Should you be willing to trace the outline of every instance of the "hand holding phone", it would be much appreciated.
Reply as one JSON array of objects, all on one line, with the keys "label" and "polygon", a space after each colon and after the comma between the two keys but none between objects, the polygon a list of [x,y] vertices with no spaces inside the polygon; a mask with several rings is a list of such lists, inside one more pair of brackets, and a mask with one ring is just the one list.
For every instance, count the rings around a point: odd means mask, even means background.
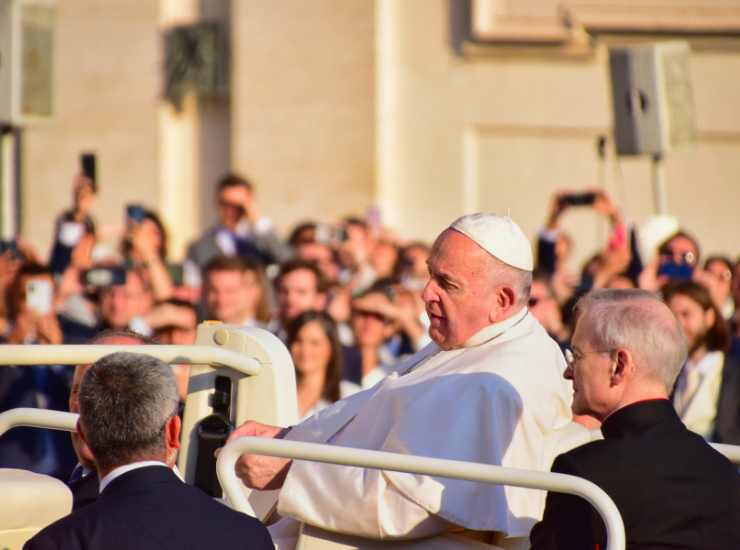
[{"label": "hand holding phone", "polygon": [[561,208],[572,206],[589,206],[593,205],[596,199],[597,195],[595,192],[586,192],[582,193],[573,193],[565,194],[560,196],[560,204]]},{"label": "hand holding phone", "polygon": [[145,218],[146,212],[144,208],[141,204],[135,203],[131,203],[126,206],[126,215],[127,219],[136,224],[141,223]]},{"label": "hand holding phone", "polygon": [[26,305],[28,309],[42,316],[46,315],[51,312],[53,301],[53,289],[52,282],[48,280],[38,279],[33,279],[26,282]]},{"label": "hand holding phone", "polygon": [[82,174],[90,183],[94,194],[97,192],[97,180],[96,157],[95,153],[90,152],[80,153],[80,166]]}]

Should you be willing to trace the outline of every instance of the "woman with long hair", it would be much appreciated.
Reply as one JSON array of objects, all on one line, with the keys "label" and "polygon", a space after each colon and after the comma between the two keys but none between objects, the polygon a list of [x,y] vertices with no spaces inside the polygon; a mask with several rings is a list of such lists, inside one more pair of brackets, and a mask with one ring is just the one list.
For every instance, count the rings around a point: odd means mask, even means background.
[{"label": "woman with long hair", "polygon": [[318,311],[308,311],[301,314],[289,323],[287,330],[288,339],[287,344],[293,359],[296,372],[298,405],[300,418],[305,418],[336,401],[358,391],[360,387],[348,381],[342,381],[342,355],[335,322],[327,313]]}]

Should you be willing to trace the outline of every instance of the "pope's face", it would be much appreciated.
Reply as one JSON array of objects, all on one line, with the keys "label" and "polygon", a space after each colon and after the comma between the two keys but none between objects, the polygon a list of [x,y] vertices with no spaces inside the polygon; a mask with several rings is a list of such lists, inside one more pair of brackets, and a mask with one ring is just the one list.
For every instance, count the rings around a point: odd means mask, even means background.
[{"label": "pope's face", "polygon": [[495,293],[491,274],[492,262],[487,253],[469,238],[454,230],[447,230],[436,241],[428,261],[430,278],[425,287],[422,295],[430,322],[430,337],[443,349],[453,349],[461,346],[472,336],[480,330],[491,323],[491,313],[495,307]]}]

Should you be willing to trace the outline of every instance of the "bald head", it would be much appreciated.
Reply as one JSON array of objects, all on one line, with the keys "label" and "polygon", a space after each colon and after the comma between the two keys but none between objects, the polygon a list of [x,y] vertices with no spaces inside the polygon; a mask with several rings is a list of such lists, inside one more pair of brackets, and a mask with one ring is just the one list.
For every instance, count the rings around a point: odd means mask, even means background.
[{"label": "bald head", "polygon": [[583,333],[594,349],[627,349],[631,351],[636,367],[637,379],[648,379],[662,384],[669,394],[687,357],[687,343],[679,322],[667,306],[654,294],[638,289],[611,289],[594,291],[580,299],[576,307],[577,328],[586,327]]}]

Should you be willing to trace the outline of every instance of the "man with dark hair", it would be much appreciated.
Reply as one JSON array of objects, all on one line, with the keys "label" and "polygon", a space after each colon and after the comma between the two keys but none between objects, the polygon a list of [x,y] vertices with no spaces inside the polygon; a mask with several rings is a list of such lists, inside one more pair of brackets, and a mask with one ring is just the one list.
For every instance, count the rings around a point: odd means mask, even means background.
[{"label": "man with dark hair", "polygon": [[693,281],[676,281],[663,288],[663,299],[680,322],[689,344],[689,356],[677,380],[673,395],[673,403],[679,415],[688,428],[709,440],[740,445],[740,367],[735,356],[725,354],[729,344],[729,336],[727,324],[713,301],[707,288]]},{"label": "man with dark hair", "polygon": [[[73,510],[76,510],[93,502],[97,499],[99,491],[99,479],[95,470],[94,458],[86,445],[74,431],[71,435],[72,443],[78,462],[71,475],[68,483],[73,495]],[[155,344],[156,342],[144,336],[127,329],[110,329],[100,333],[88,343],[95,345],[140,345]],[[79,392],[83,376],[90,369],[91,364],[81,364],[75,366],[69,397],[69,412],[79,413]]]},{"label": "man with dark hair", "polygon": [[290,247],[276,236],[271,221],[258,212],[254,196],[255,192],[252,183],[242,176],[232,173],[224,176],[218,183],[216,197],[219,219],[219,224],[209,229],[196,241],[191,244],[187,253],[187,258],[202,269],[213,258],[220,255],[239,256],[252,259],[264,264],[268,264],[286,260],[291,254]]},{"label": "man with dark hair", "polygon": [[218,256],[207,264],[204,271],[203,299],[208,318],[229,324],[243,326],[258,326],[268,324],[270,317],[268,290],[264,271],[261,265],[254,261],[238,257]]},{"label": "man with dark hair", "polygon": [[[700,437],[685,428],[667,397],[687,355],[687,341],[677,320],[659,298],[645,290],[623,289],[594,291],[580,300],[576,309],[576,325],[571,348],[566,355],[568,363],[564,376],[573,382],[574,398],[572,408],[574,414],[593,416],[602,421],[603,440],[590,442],[558,456],[551,471],[579,476],[598,485],[613,499],[624,521],[628,549],[680,548],[688,550],[722,550],[740,547],[740,482],[734,466]],[[590,550],[607,547],[604,522],[586,500],[572,495],[549,492],[543,519],[531,532],[532,550]]]},{"label": "man with dark hair", "polygon": [[273,546],[267,529],[255,519],[227,508],[195,488],[180,481],[171,469],[179,444],[181,425],[179,416],[177,387],[170,367],[157,359],[144,355],[121,352],[106,356],[94,363],[85,375],[79,393],[80,415],[76,431],[92,452],[100,482],[101,495],[96,502],[48,526],[26,544],[26,550],[61,548],[82,550],[87,548],[126,549],[237,548],[261,550],[272,550]]},{"label": "man with dark hair", "polygon": [[283,264],[278,275],[275,280],[275,285],[277,301],[277,318],[270,328],[273,332],[284,340],[284,328],[292,320],[302,313],[309,310],[323,310],[326,304],[326,297],[322,273],[314,262],[296,259]]}]

